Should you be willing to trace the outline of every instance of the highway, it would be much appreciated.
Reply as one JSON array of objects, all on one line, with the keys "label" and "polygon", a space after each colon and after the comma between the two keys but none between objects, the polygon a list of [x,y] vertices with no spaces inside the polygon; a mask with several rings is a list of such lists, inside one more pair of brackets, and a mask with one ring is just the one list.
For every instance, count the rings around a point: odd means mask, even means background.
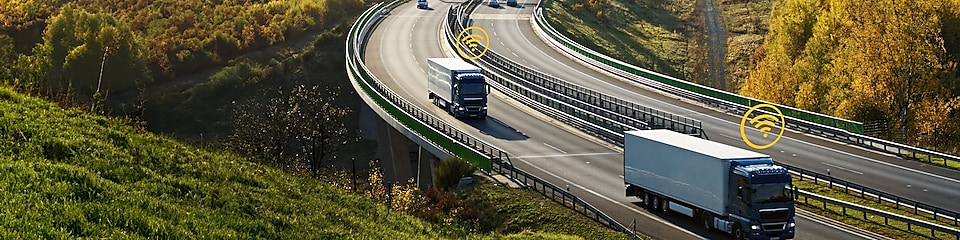
[{"label": "highway", "polygon": [[[720,112],[650,90],[598,72],[573,60],[544,43],[534,32],[530,19],[535,7],[533,3],[524,8],[506,7],[501,8],[479,7],[474,16],[474,25],[482,27],[491,35],[490,49],[511,60],[573,83],[616,97],[675,114],[702,121],[704,129],[712,141],[749,149],[740,137],[739,128],[740,116]],[[954,211],[960,211],[960,190],[960,172],[907,160],[812,136],[786,131],[782,139],[773,147],[758,151],[771,155],[775,161],[826,174],[828,168],[832,176],[893,194]],[[751,139],[760,139],[760,132],[748,127]]]},{"label": "highway", "polygon": [[[431,10],[416,9],[414,2],[404,4],[393,10],[387,18],[374,31],[368,43],[364,59],[372,73],[409,101],[462,130],[511,153],[516,166],[559,186],[570,185],[571,192],[628,226],[635,221],[638,231],[659,239],[678,239],[725,238],[720,232],[708,232],[695,226],[688,219],[669,214],[665,216],[649,212],[636,205],[637,199],[623,197],[622,166],[621,150],[553,120],[496,92],[491,93],[489,104],[489,118],[481,120],[456,120],[431,103],[426,94],[426,57],[448,57],[442,49],[439,30],[444,21],[445,12],[450,3],[430,0]],[[798,239],[844,239],[867,238],[862,231],[852,231],[834,227],[841,224],[824,223],[820,218],[798,217]],[[506,8],[519,11],[524,9]]]}]

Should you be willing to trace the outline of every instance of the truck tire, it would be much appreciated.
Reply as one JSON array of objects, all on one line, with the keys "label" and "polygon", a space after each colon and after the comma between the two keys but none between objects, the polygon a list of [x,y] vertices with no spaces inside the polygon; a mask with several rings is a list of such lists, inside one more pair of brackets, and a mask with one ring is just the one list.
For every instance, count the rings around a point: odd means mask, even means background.
[{"label": "truck tire", "polygon": [[653,199],[651,195],[642,190],[641,189],[641,193],[644,204],[644,208],[649,210],[654,208]]},{"label": "truck tire", "polygon": [[733,234],[734,239],[740,240],[744,239],[744,234],[741,225],[738,223],[734,225]]},{"label": "truck tire", "polygon": [[701,220],[701,223],[705,229],[709,231],[712,230],[712,215],[710,212],[702,211],[700,216]]},{"label": "truck tire", "polygon": [[659,210],[663,213],[668,213],[669,207],[669,201],[666,197],[660,199],[660,205]]}]

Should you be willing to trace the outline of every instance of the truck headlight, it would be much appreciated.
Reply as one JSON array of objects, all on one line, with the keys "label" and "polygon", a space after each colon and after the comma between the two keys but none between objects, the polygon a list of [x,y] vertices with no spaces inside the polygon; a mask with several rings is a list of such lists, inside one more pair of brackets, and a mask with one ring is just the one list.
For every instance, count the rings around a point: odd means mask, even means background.
[{"label": "truck headlight", "polygon": [[789,228],[795,228],[795,224],[796,226],[795,222],[790,222],[788,225]]},{"label": "truck headlight", "polygon": [[758,225],[751,225],[751,229],[754,230],[760,230],[760,226]]},{"label": "truck headlight", "polygon": [[458,107],[458,110],[463,111],[464,109],[464,107]]}]

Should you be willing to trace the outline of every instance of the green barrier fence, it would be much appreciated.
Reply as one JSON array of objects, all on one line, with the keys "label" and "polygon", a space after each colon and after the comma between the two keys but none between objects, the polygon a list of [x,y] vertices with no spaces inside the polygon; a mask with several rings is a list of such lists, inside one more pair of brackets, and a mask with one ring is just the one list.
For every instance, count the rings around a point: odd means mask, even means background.
[{"label": "green barrier fence", "polygon": [[582,46],[574,42],[563,36],[550,25],[542,14],[536,14],[535,19],[542,30],[555,40],[570,49],[580,54],[603,64],[628,73],[665,84],[680,89],[736,104],[746,108],[749,108],[758,104],[767,103],[777,106],[783,113],[786,116],[801,120],[841,129],[858,134],[863,134],[864,130],[863,123],[833,117],[813,112],[806,111],[787,106],[766,102],[703,86],[660,74],[615,60],[597,53]]}]

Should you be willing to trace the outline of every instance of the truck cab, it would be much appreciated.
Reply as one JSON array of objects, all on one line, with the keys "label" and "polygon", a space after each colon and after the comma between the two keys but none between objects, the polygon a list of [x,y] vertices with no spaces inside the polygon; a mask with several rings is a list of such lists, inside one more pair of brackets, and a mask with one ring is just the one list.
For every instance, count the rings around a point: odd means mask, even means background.
[{"label": "truck cab", "polygon": [[728,230],[735,237],[743,239],[789,239],[795,237],[795,226],[794,191],[792,187],[791,177],[785,168],[774,165],[768,160],[756,160],[754,161],[733,161],[728,185],[730,192],[737,193],[730,195],[728,210],[734,217],[729,220],[715,221],[719,230]]},{"label": "truck cab", "polygon": [[454,101],[449,111],[456,117],[466,117],[485,118],[487,110],[487,96],[489,89],[482,74],[476,73],[457,74],[458,81],[453,87],[455,96],[460,96],[459,101]]},{"label": "truck cab", "polygon": [[428,5],[427,0],[417,0],[417,8],[420,9],[428,9]]},{"label": "truck cab", "polygon": [[514,7],[518,5],[518,4],[517,0],[507,0],[507,4],[508,6],[512,6]]}]

